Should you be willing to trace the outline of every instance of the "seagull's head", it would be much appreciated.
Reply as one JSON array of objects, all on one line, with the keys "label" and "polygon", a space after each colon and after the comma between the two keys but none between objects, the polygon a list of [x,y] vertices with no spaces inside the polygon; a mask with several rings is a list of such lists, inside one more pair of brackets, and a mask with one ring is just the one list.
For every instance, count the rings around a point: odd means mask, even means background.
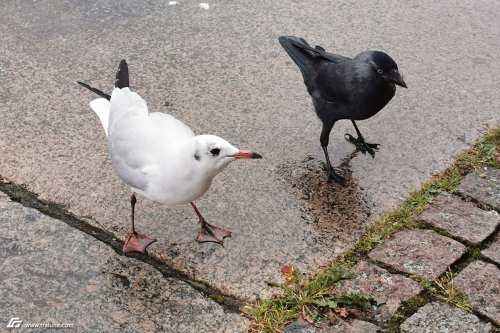
[{"label": "seagull's head", "polygon": [[235,147],[225,140],[215,135],[199,135],[194,138],[194,152],[193,158],[207,169],[207,171],[214,176],[220,172],[231,162],[237,159],[260,159],[261,155],[248,150],[241,150]]}]

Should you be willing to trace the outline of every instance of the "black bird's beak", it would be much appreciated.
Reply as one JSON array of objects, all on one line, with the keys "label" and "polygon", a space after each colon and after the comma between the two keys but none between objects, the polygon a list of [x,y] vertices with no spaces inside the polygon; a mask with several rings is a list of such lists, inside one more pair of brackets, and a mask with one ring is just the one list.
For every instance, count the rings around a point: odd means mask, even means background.
[{"label": "black bird's beak", "polygon": [[402,87],[407,88],[407,86],[399,72],[396,70],[394,70],[385,75],[386,80],[394,83]]}]

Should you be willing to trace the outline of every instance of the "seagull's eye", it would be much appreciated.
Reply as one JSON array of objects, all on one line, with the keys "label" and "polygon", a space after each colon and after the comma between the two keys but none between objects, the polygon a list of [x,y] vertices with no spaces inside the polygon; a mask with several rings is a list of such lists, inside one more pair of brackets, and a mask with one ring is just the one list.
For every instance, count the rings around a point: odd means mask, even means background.
[{"label": "seagull's eye", "polygon": [[215,156],[219,155],[220,151],[220,149],[218,148],[214,148],[210,150],[210,153]]},{"label": "seagull's eye", "polygon": [[380,74],[384,73],[383,72],[383,70],[379,68],[378,70],[377,68],[377,73]]}]

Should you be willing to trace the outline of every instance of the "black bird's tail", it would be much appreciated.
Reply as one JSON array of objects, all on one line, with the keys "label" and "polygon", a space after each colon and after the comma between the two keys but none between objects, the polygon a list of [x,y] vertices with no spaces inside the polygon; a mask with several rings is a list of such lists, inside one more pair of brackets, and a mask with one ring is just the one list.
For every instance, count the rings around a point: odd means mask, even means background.
[{"label": "black bird's tail", "polygon": [[312,47],[302,38],[297,37],[293,36],[282,36],[278,38],[280,43],[290,57],[296,64],[300,69],[303,75],[306,76],[314,70],[313,65],[314,59],[318,51],[314,52]]},{"label": "black bird's tail", "polygon": [[128,66],[125,60],[124,59],[120,62],[116,76],[115,85],[116,88],[120,88],[121,89],[127,87],[129,87],[129,77]]},{"label": "black bird's tail", "polygon": [[89,85],[79,81],[77,81],[77,83],[95,93],[101,97],[106,99],[109,100],[110,100],[111,96],[108,94],[107,94],[96,88],[94,88],[90,86]]}]

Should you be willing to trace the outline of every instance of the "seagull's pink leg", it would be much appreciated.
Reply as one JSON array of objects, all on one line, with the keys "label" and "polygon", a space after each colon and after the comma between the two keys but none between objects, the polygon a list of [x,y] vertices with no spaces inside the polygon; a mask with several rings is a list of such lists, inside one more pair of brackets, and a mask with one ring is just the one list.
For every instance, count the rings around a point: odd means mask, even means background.
[{"label": "seagull's pink leg", "polygon": [[135,231],[134,224],[134,212],[136,200],[135,193],[132,193],[131,198],[131,233],[129,237],[125,243],[123,247],[123,253],[135,252],[139,252],[144,253],[147,246],[156,241],[156,239],[152,237],[147,236],[143,234],[139,234]]},{"label": "seagull's pink leg", "polygon": [[200,224],[200,228],[196,242],[214,242],[218,243],[222,245],[225,237],[230,237],[231,233],[229,230],[209,224],[205,220],[195,205],[194,202],[190,202],[191,205],[199,218]]}]

